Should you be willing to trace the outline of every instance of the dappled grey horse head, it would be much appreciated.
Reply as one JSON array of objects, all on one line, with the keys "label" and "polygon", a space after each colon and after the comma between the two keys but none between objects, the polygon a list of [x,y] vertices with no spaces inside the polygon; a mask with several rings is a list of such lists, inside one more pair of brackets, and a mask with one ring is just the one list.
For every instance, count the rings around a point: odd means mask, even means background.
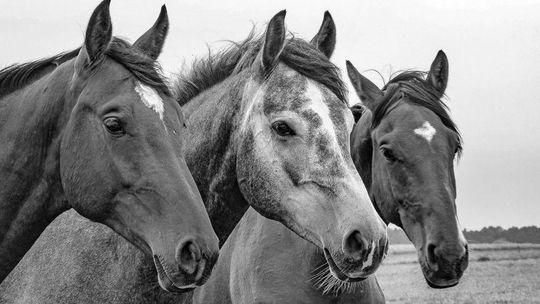
[{"label": "dappled grey horse head", "polygon": [[285,39],[284,10],[271,19],[257,49],[251,56],[248,79],[242,94],[242,113],[237,134],[238,145],[237,170],[240,189],[253,208],[266,217],[278,220],[302,237],[310,241],[322,250],[333,274],[341,280],[361,280],[374,272],[383,259],[387,245],[386,228],[372,205],[365,187],[352,162],[349,137],[354,121],[345,101],[345,89],[337,68],[327,59],[334,49],[335,27],[328,13],[319,32],[310,43],[297,38]]}]

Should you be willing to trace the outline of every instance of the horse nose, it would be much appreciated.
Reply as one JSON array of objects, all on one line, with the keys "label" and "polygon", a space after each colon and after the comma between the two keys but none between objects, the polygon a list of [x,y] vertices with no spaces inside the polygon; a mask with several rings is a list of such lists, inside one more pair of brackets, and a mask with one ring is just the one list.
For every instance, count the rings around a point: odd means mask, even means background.
[{"label": "horse nose", "polygon": [[427,260],[428,264],[432,271],[436,272],[441,270],[444,271],[449,271],[443,268],[454,268],[458,277],[464,272],[468,265],[468,244],[459,244],[453,248],[451,247],[446,247],[442,244],[428,243],[427,248]]},{"label": "horse nose", "polygon": [[349,234],[345,236],[343,243],[343,251],[347,257],[355,261],[359,261],[359,260],[363,259],[366,254],[366,251],[369,249],[370,245],[367,241],[358,230],[352,230]]},{"label": "horse nose", "polygon": [[201,252],[200,247],[196,244],[192,238],[181,241],[176,250],[176,259],[179,266],[182,271],[190,275],[194,274],[201,259]]},{"label": "horse nose", "polygon": [[191,236],[188,236],[179,243],[176,249],[176,261],[181,271],[191,276],[195,276],[195,280],[196,282],[200,281],[207,272],[212,269],[218,255],[218,249],[208,247],[202,239]]},{"label": "horse nose", "polygon": [[376,269],[377,265],[387,253],[388,241],[385,235],[376,241],[370,241],[358,230],[354,230],[345,236],[343,243],[343,252],[348,259],[357,263],[362,263],[362,270],[366,273],[371,273]]},{"label": "horse nose", "polygon": [[438,265],[439,256],[439,252],[436,253],[435,251],[437,248],[436,244],[430,243],[427,246],[427,261],[431,270],[436,271],[438,271],[439,266]]}]

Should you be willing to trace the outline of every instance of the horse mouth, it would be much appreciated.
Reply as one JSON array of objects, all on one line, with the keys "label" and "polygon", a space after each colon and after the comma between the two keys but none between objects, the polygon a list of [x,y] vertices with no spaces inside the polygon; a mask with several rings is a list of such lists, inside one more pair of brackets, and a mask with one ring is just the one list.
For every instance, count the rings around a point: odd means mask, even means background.
[{"label": "horse mouth", "polygon": [[457,286],[460,280],[459,278],[449,278],[439,279],[435,277],[436,273],[429,268],[429,267],[425,261],[421,260],[420,263],[423,275],[425,280],[429,287],[436,289],[443,289],[452,287]]},{"label": "horse mouth", "polygon": [[160,256],[154,255],[153,258],[155,266],[158,276],[158,282],[161,288],[169,292],[174,292],[183,293],[191,291],[196,287],[195,283],[183,286],[179,286],[175,284],[167,272],[164,266],[164,261]]},{"label": "horse mouth", "polygon": [[456,286],[459,282],[459,279],[447,280],[446,279],[443,283],[442,281],[435,283],[430,280],[427,276],[424,276],[425,279],[429,287],[436,289],[443,289],[452,287]]},{"label": "horse mouth", "polygon": [[324,248],[323,250],[325,258],[329,267],[331,274],[335,277],[341,281],[351,283],[364,281],[368,277],[351,277],[349,276],[343,271],[339,268],[333,259],[328,249]]}]

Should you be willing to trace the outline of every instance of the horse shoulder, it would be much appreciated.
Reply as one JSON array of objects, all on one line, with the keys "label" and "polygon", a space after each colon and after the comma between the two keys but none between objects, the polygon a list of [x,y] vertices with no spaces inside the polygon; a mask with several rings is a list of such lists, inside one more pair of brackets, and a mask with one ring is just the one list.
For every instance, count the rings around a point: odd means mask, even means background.
[{"label": "horse shoulder", "polygon": [[257,213],[254,209],[250,207],[220,251],[220,256],[210,279],[205,285],[197,289],[194,303],[280,303],[284,302],[307,303],[319,303],[319,292],[313,286],[311,281],[313,266],[318,256],[324,259],[315,246],[301,238],[277,221],[267,219]]},{"label": "horse shoulder", "polygon": [[51,223],[18,265],[0,286],[0,303],[46,303],[72,303],[76,302],[87,303],[145,303],[143,298],[156,289],[157,282],[146,282],[148,277],[154,272],[153,265],[142,252],[104,225],[92,222],[79,215],[73,209],[64,213]]}]

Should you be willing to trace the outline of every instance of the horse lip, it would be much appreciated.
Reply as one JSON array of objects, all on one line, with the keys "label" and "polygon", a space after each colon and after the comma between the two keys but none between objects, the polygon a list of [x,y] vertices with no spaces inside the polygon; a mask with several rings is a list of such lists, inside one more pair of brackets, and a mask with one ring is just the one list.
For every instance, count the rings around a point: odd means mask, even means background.
[{"label": "horse lip", "polygon": [[436,280],[430,277],[434,275],[434,273],[430,270],[428,269],[424,270],[423,268],[423,272],[424,278],[429,286],[432,288],[438,289],[442,289],[456,286],[459,282],[460,280],[459,278],[445,279]]},{"label": "horse lip", "polygon": [[429,277],[433,276],[436,273],[430,269],[425,261],[420,260],[423,275],[429,287],[436,289],[443,289],[452,287],[456,286],[459,282],[460,280],[459,278],[435,280]]},{"label": "horse lip", "polygon": [[158,282],[161,288],[169,292],[177,292],[184,293],[192,290],[196,287],[195,283],[183,286],[179,286],[174,283],[165,269],[162,263],[162,259],[160,256],[154,255],[153,258],[155,266],[157,271],[158,277]]},{"label": "horse lip", "polygon": [[351,283],[364,281],[368,277],[351,277],[344,273],[337,265],[331,256],[330,251],[326,248],[323,249],[323,250],[325,258],[332,274],[333,275],[338,279],[342,281]]},{"label": "horse lip", "polygon": [[439,289],[443,289],[452,287],[456,286],[459,282],[459,279],[444,280],[444,283],[443,281],[435,283],[430,280],[427,276],[424,276],[425,279],[429,287],[430,286],[432,288]]}]

